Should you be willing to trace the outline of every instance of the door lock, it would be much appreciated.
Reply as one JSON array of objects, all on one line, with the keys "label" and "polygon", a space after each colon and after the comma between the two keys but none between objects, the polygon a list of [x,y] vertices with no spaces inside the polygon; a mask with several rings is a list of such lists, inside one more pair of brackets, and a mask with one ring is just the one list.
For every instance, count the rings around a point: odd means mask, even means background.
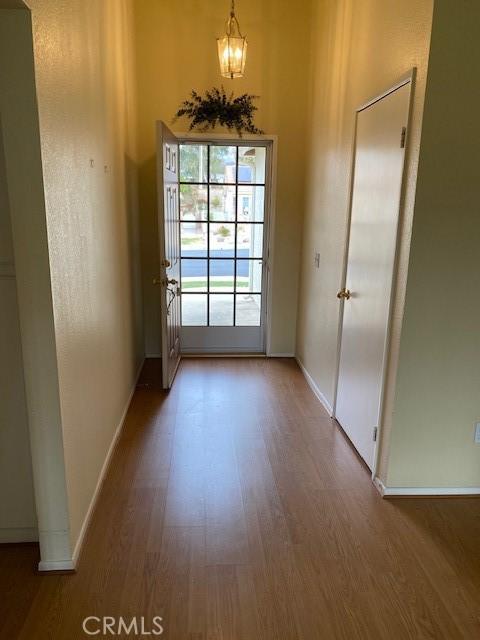
[{"label": "door lock", "polygon": [[351,295],[351,293],[349,289],[343,288],[337,293],[337,298],[339,299],[343,299],[347,300],[350,299]]}]

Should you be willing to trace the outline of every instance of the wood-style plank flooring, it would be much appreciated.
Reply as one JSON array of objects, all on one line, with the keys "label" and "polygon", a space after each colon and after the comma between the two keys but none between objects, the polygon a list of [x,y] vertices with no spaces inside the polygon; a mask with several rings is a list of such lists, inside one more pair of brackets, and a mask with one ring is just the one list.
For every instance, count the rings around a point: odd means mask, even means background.
[{"label": "wood-style plank flooring", "polygon": [[95,511],[76,574],[40,576],[33,572],[38,551],[33,545],[0,548],[0,638],[26,640],[87,638],[81,626],[85,616],[144,616],[147,626],[154,615],[162,616],[165,632],[161,637],[178,640],[263,640],[394,639],[474,640],[480,638],[480,501],[473,499],[416,499],[382,500],[374,488],[369,475],[340,429],[331,421],[309,389],[294,360],[232,359],[194,359],[182,361],[174,388],[167,394],[158,387],[155,365],[151,361],[136,392]]}]

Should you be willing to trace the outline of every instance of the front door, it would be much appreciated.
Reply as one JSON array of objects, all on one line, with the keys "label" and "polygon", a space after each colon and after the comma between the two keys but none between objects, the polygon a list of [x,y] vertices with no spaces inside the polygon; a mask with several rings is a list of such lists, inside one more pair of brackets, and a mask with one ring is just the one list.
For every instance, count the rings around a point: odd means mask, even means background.
[{"label": "front door", "polygon": [[180,144],[180,220],[182,315],[181,340],[183,353],[212,353],[265,352],[265,296],[268,266],[267,225],[270,147],[267,142],[240,140],[226,143],[187,141]]},{"label": "front door", "polygon": [[345,289],[339,292],[344,307],[340,362],[335,416],[368,466],[373,468],[376,432],[379,422],[391,294],[394,269],[405,150],[404,146],[410,99],[410,82],[358,112],[348,260]]},{"label": "front door", "polygon": [[157,122],[157,175],[160,275],[154,280],[161,288],[161,325],[162,347],[162,380],[163,388],[171,388],[180,360],[180,320],[181,316],[180,297],[179,197],[178,172],[178,142],[175,136],[166,126],[163,122]]}]

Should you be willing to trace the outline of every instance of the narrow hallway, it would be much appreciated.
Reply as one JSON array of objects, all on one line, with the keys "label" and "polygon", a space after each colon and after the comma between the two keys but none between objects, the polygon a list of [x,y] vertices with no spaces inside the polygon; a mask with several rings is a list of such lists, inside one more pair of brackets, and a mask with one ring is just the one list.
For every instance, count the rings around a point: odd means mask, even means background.
[{"label": "narrow hallway", "polygon": [[[293,359],[183,359],[174,388],[167,394],[155,385],[155,361],[148,361],[136,392],[86,539],[77,574],[38,576],[31,569],[35,546],[19,547],[15,557],[1,549],[0,574],[7,596],[2,604],[1,638],[85,638],[81,622],[88,616],[144,617],[147,630],[154,615],[163,617],[164,638],[179,639],[279,640],[345,638],[477,638],[480,597],[480,559],[475,545],[480,527],[474,499],[382,500],[373,485],[368,472],[339,428],[332,422],[308,387]],[[23,580],[11,582],[14,570]]]}]

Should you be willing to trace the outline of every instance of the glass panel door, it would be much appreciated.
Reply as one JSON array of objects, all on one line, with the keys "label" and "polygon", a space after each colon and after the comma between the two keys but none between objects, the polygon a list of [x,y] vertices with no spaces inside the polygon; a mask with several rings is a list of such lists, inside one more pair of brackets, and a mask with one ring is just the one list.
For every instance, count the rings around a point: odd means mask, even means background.
[{"label": "glass panel door", "polygon": [[245,140],[226,144],[187,142],[180,145],[180,207],[182,322],[182,351],[187,352],[264,352],[264,331],[266,267],[266,198],[269,149],[267,143],[256,143],[249,145]]}]

